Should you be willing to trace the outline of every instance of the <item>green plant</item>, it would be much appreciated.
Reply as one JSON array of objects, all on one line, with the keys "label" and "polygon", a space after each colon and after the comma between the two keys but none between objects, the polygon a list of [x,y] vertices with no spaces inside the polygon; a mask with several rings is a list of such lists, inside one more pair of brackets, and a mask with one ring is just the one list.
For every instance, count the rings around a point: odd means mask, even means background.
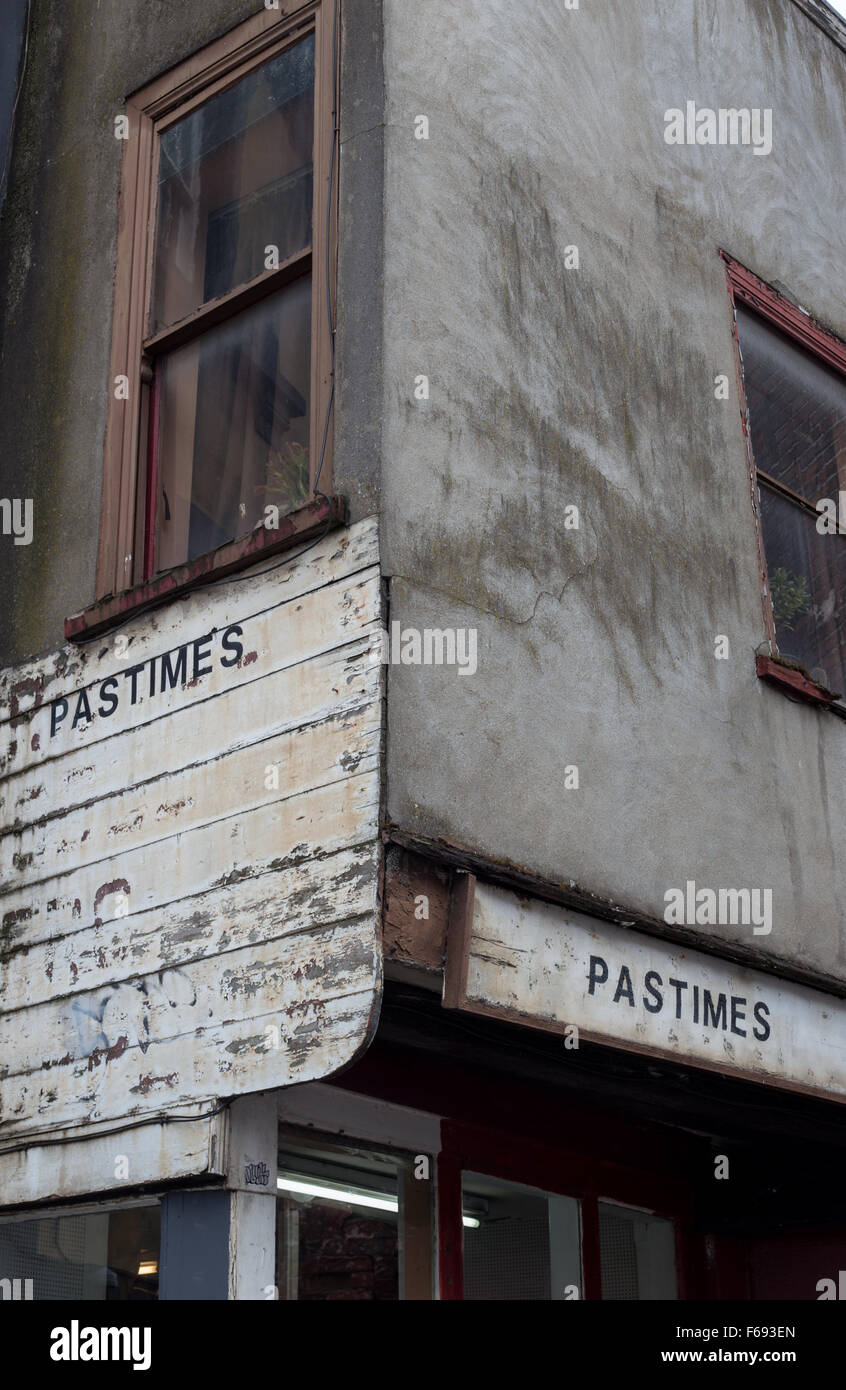
[{"label": "green plant", "polygon": [[783,567],[778,567],[770,573],[770,589],[774,619],[777,629],[792,631],[796,620],[807,612],[811,604],[811,595],[804,575],[795,575]]},{"label": "green plant", "polygon": [[291,510],[307,499],[309,491],[309,448],[294,441],[286,441],[281,450],[271,450],[268,458],[266,482],[255,487],[255,492],[264,496],[265,500],[278,506],[280,513]]}]

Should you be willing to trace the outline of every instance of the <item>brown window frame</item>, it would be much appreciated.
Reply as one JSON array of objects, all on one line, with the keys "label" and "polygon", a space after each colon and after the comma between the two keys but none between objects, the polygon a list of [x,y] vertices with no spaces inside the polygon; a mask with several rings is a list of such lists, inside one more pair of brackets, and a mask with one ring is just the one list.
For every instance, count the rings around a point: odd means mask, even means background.
[{"label": "brown window frame", "polygon": [[[777,641],[763,537],[763,524],[758,494],[759,480],[768,488],[816,516],[816,509],[786,485],[757,467],[753,454],[736,314],[738,304],[752,310],[822,363],[846,378],[846,343],[768,283],[761,279],[722,249],[720,254],[725,266],[728,291],[732,309],[732,330],[735,347],[738,396],[748,461],[752,504],[755,521],[758,565],[761,582],[762,604],[765,635],[770,647],[771,656],[758,652],[757,675],[793,697],[846,714],[846,709],[836,694],[817,684],[804,669],[780,655]],[[841,701],[846,698],[846,692],[840,692]]]},{"label": "brown window frame", "polygon": [[[334,303],[337,230],[337,0],[311,0],[305,4],[282,0],[279,9],[265,9],[163,74],[127,100],[128,138],[123,142],[109,386],[97,570],[95,608],[66,624],[69,636],[81,636],[108,625],[112,611],[101,600],[136,589],[139,603],[183,590],[197,573],[204,581],[229,572],[291,539],[302,539],[322,524],[340,520],[342,510],[331,497],[333,373],[330,309]],[[321,449],[311,450],[311,501],[297,513],[281,518],[278,531],[242,537],[163,576],[150,573],[150,410],[155,408],[151,385],[155,358],[277,290],[310,267],[312,274],[309,438],[324,444],[318,501],[315,497],[315,474]],[[311,247],[205,305],[167,329],[149,334],[156,219],[156,179],[160,136],[178,120],[311,32],[315,35],[315,90],[313,232]],[[112,387],[119,375],[129,378],[128,400],[117,400]],[[119,614],[125,618],[129,604],[122,602]]]}]

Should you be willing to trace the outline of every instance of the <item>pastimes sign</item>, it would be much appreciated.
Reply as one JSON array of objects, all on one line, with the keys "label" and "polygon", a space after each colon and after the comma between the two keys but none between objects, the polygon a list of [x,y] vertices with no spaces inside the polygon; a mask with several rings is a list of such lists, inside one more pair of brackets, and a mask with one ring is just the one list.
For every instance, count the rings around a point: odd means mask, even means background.
[{"label": "pastimes sign", "polygon": [[822,1095],[846,1098],[846,1001],[720,959],[546,903],[472,881],[469,875],[464,893],[465,943],[450,946],[444,1003],[561,1032],[575,1024],[579,1036]]},{"label": "pastimes sign", "polygon": [[2,675],[0,691],[0,1144],[45,1130],[130,1117],[327,1076],[351,1061],[368,1040],[375,1022],[381,975],[377,905],[379,780],[382,692],[380,588],[375,522],[364,522],[289,558],[135,619],[115,634]]}]

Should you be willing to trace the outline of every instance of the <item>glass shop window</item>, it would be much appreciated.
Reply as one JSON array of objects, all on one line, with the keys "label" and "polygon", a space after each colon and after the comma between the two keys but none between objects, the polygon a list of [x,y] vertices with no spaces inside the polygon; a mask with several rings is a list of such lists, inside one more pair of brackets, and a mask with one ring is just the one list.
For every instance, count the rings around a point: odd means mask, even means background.
[{"label": "glass shop window", "polygon": [[159,1202],[104,1210],[36,1217],[0,1219],[0,1300],[17,1299],[24,1301],[146,1301],[158,1299],[160,1232],[160,1207]]},{"label": "glass shop window", "polygon": [[465,1171],[462,1182],[462,1203],[464,1300],[529,1301],[563,1300],[583,1297],[582,1282],[579,1202],[574,1198],[552,1194],[539,1189]]},{"label": "glass shop window", "polygon": [[599,1202],[600,1261],[602,1300],[671,1301],[678,1299],[675,1247],[675,1227],[672,1221],[646,1212],[609,1202]]},{"label": "glass shop window", "polygon": [[427,1300],[433,1297],[433,1232],[431,1163],[428,1178],[420,1172],[420,1157],[360,1148],[342,1147],[296,1137],[286,1138],[280,1154],[277,1182],[277,1285],[280,1299],[303,1301],[368,1301]]},{"label": "glass shop window", "polygon": [[758,485],[770,598],[779,654],[802,665],[817,683],[841,695],[846,693],[846,525],[832,521],[842,495],[841,523],[846,509],[846,379],[752,312],[737,305],[737,324],[753,454]]}]

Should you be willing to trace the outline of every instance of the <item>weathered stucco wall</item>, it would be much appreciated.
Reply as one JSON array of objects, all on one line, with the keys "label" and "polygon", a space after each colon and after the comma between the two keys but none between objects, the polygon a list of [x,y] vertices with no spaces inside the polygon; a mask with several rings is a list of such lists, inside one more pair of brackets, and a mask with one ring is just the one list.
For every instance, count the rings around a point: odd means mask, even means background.
[{"label": "weathered stucco wall", "polygon": [[61,644],[63,618],[93,601],[107,394],[121,142],[114,137],[114,117],[122,111],[126,96],[177,61],[256,11],[255,0],[212,0],[175,5],[163,0],[102,0],[98,3],[34,0],[26,76],[18,112],[9,190],[0,227],[0,283],[4,284],[2,337],[0,341],[0,496],[33,498],[34,524],[32,544],[15,547],[4,537],[1,550],[0,663],[5,665]]},{"label": "weathered stucco wall", "polygon": [[[478,627],[478,671],[396,664],[389,669],[389,810],[392,820],[419,837],[449,837],[475,852],[593,892],[660,919],[670,886],[772,888],[774,928],[767,937],[740,925],[713,932],[828,975],[846,979],[846,724],[789,701],[756,680],[754,652],[765,636],[721,246],[846,337],[842,234],[846,221],[846,53],[791,0],[582,0],[578,11],[557,0],[520,7],[509,0],[385,0],[386,135],[384,545],[393,620],[420,628]],[[773,150],[763,158],[748,148],[667,146],[663,112],[689,100],[708,107],[773,108]],[[730,377],[731,400],[715,400],[714,377]],[[580,530],[564,529],[569,504],[581,508]],[[714,659],[718,634],[730,638],[730,660]],[[565,269],[564,247],[578,245],[580,268]],[[413,397],[419,374],[430,376],[429,400]],[[429,118],[429,140],[415,139],[415,116]],[[579,789],[564,789],[568,765],[579,768]]]},{"label": "weathered stucco wall", "polygon": [[[665,890],[693,877],[700,886],[773,888],[774,929],[768,938],[737,927],[725,935],[845,979],[844,872],[835,865],[846,827],[843,723],[787,701],[755,680],[753,652],[764,636],[724,275],[717,253],[722,246],[846,336],[842,267],[846,149],[846,54],[793,0],[579,0],[516,6],[503,0],[343,0],[335,481],[359,518],[376,510],[384,457],[383,535],[393,617],[404,625],[479,629],[478,671],[393,665],[388,673],[390,818],[419,837],[449,836],[479,853],[660,917]],[[92,600],[108,369],[120,148],[111,128],[127,94],[259,8],[259,0],[99,0],[98,4],[34,0],[28,67],[0,236],[0,281],[5,285],[0,367],[0,496],[32,496],[37,524],[31,547],[0,547],[0,665],[60,646],[62,618]],[[689,99],[705,106],[773,107],[774,149],[765,159],[746,149],[667,147],[662,112]],[[714,400],[715,374],[730,376],[732,400]],[[714,660],[714,635],[729,635],[731,660]],[[564,530],[566,506],[581,508],[580,531]],[[387,117],[384,127],[381,28],[384,8]],[[413,399],[417,375],[430,376],[430,399]],[[565,766],[579,766],[579,790],[564,789]],[[414,118],[429,117],[429,140],[414,139]],[[581,266],[565,270],[564,247],[576,244]]]},{"label": "weathered stucco wall", "polygon": [[[0,228],[0,497],[33,498],[35,531],[28,547],[0,536],[0,667],[61,645],[63,618],[93,601],[108,381],[121,142],[114,138],[114,117],[123,110],[126,96],[264,7],[263,0],[179,0],[34,0],[26,75],[18,112],[9,187]],[[381,71],[380,0],[344,0],[339,160],[334,169],[341,200],[340,275],[356,293],[349,312],[338,316],[338,413],[348,424],[335,438],[336,486],[350,497],[353,520],[373,513],[378,485],[378,440],[381,400],[373,367],[378,358],[383,93]]]}]

